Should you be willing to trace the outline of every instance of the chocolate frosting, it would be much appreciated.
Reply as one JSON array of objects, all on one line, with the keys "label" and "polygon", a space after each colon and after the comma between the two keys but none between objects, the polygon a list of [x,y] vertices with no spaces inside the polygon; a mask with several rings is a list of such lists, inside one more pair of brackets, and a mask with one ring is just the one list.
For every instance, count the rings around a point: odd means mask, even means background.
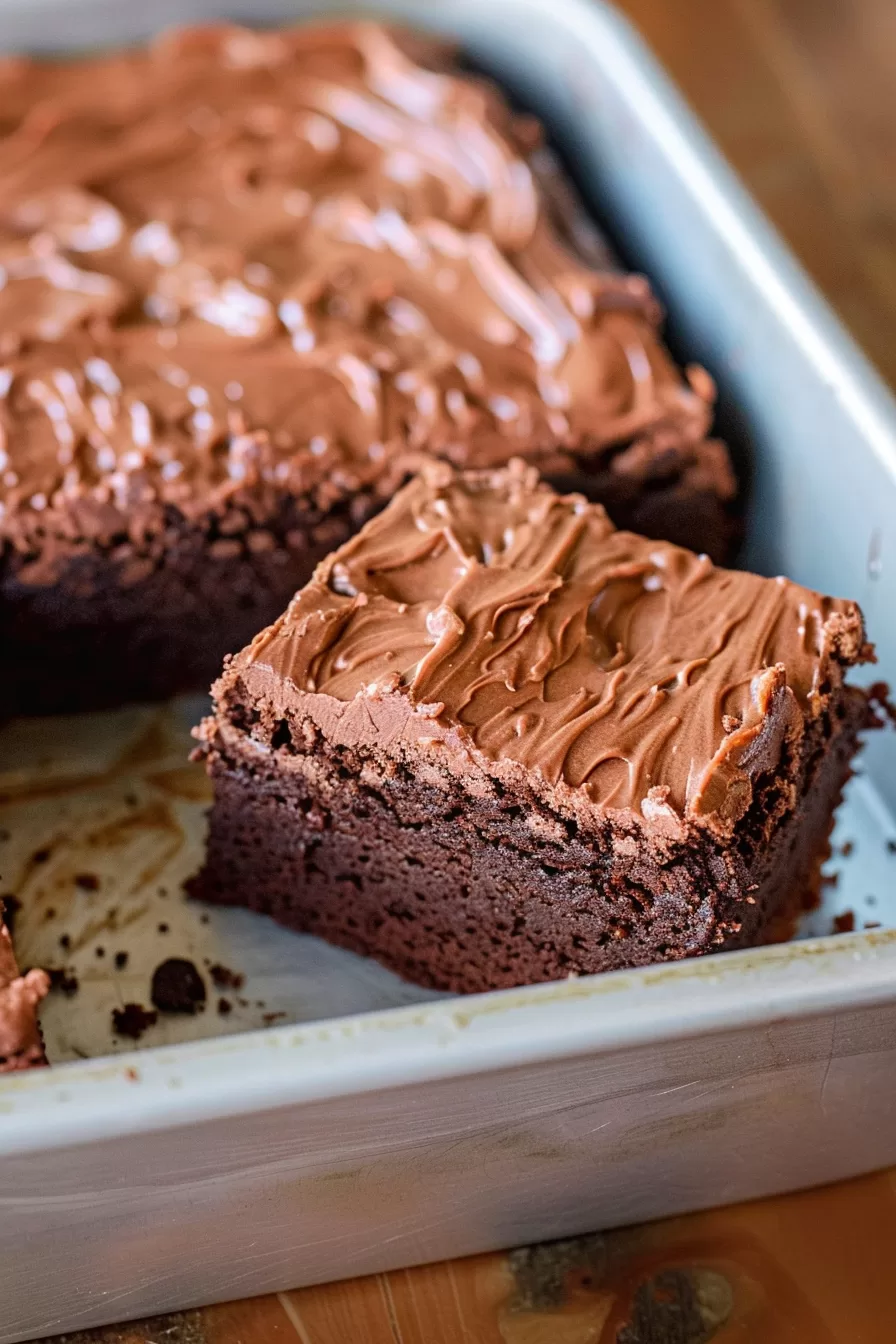
[{"label": "chocolate frosting", "polygon": [[52,65],[14,59],[0,65],[0,531],[25,554],[52,534],[86,546],[163,527],[168,506],[192,517],[248,501],[263,513],[270,492],[309,494],[322,509],[360,488],[386,497],[426,453],[485,467],[521,454],[554,472],[623,444],[686,452],[733,489],[722,449],[705,441],[715,392],[707,373],[694,368],[684,380],[657,338],[661,313],[644,279],[614,273],[553,182],[531,120],[513,117],[495,89],[449,70],[450,54],[363,23],[263,35],[232,27],[188,30],[137,52]]},{"label": "chocolate frosting", "polygon": [[749,805],[755,780],[776,766],[841,685],[844,666],[870,656],[858,607],[790,583],[717,568],[704,556],[613,529],[603,509],[576,495],[558,496],[519,460],[503,471],[459,474],[438,463],[401,491],[389,507],[322,565],[282,618],[240,655],[218,687],[220,697],[235,677],[248,682],[249,697],[265,697],[292,721],[308,715],[335,741],[402,754],[411,741],[437,764],[448,755],[464,757],[492,776],[506,765],[604,809],[634,809],[640,817],[674,836],[684,818],[727,833]]},{"label": "chocolate frosting", "polygon": [[20,977],[13,952],[8,930],[3,922],[2,905],[0,900],[0,1073],[28,1067],[43,1062],[43,1052],[36,1016],[37,1007],[48,991],[49,981],[45,972],[35,969]]}]

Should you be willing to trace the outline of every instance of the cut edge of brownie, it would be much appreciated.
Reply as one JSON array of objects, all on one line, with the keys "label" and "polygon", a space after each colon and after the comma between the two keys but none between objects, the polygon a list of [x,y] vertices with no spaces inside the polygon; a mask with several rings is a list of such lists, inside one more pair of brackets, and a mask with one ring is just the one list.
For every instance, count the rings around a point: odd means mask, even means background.
[{"label": "cut edge of brownie", "polygon": [[28,567],[35,557],[12,555],[0,567],[0,644],[14,652],[0,663],[0,698],[6,715],[72,713],[100,710],[131,702],[162,700],[179,693],[206,689],[219,672],[223,661],[279,615],[295,591],[309,579],[319,561],[354,532],[370,510],[368,496],[360,495],[325,514],[305,509],[302,500],[284,496],[267,516],[236,501],[228,517],[190,520],[169,506],[165,528],[156,537],[119,539],[119,545],[89,548],[58,546],[52,561],[59,571],[53,584],[28,582]]},{"label": "cut edge of brownie", "polygon": [[[290,926],[374,957],[411,979],[443,989],[474,991],[673,959],[759,943],[785,909],[802,903],[817,883],[833,818],[862,729],[872,720],[867,694],[842,682],[845,669],[871,656],[857,607],[840,603],[823,625],[825,683],[816,687],[795,731],[783,667],[771,667],[753,681],[769,733],[729,730],[685,816],[668,807],[663,789],[651,789],[638,810],[595,807],[561,780],[552,782],[514,761],[486,759],[467,738],[462,744],[464,769],[446,768],[418,733],[410,746],[389,725],[406,696],[395,688],[347,703],[302,689],[264,664],[265,634],[229,664],[215,688],[216,714],[199,729],[200,749],[216,787],[206,867],[192,883],[192,894],[211,901],[249,905]],[[353,714],[370,716],[371,728],[363,745],[341,723]],[[738,762],[749,760],[749,801],[744,803]],[[340,560],[332,556],[316,577],[328,584]]]},{"label": "cut edge of brownie", "polygon": [[681,842],[608,821],[603,836],[582,835],[566,815],[552,813],[536,798],[496,790],[488,800],[423,784],[399,769],[377,779],[371,760],[327,753],[291,757],[288,745],[265,756],[207,725],[202,750],[215,787],[207,865],[192,884],[192,895],[216,903],[246,905],[296,930],[312,934],[377,960],[408,979],[443,990],[473,992],[676,959],[758,943],[786,908],[803,906],[817,888],[832,821],[868,711],[863,695],[849,693],[835,711],[842,725],[826,750],[809,755],[802,764],[807,807],[789,813],[758,860],[694,832]]}]

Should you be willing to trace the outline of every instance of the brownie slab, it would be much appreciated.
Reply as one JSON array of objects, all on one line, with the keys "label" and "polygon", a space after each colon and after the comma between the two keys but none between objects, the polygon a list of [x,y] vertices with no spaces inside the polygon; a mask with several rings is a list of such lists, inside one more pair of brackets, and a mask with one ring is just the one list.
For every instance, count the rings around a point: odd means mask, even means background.
[{"label": "brownie slab", "polygon": [[715,392],[705,371],[677,369],[661,341],[661,309],[643,278],[621,274],[575,212],[532,120],[515,116],[493,87],[456,72],[451,51],[361,23],[260,34],[230,27],[187,30],[140,51],[55,64],[13,59],[0,63],[0,630],[0,695],[6,711],[79,709],[208,685],[222,659],[277,616],[320,558],[354,531],[428,457],[488,468],[518,455],[606,503],[616,520],[720,556],[730,547],[734,480],[725,447],[708,438]]},{"label": "brownie slab", "polygon": [[244,904],[379,960],[415,981],[460,992],[506,986],[750,945],[817,880],[831,821],[869,707],[864,693],[843,684],[846,669],[871,657],[858,607],[789,583],[716,568],[707,557],[614,529],[603,509],[576,495],[559,496],[520,461],[498,471],[462,473],[434,464],[321,566],[280,619],[229,662],[214,689],[214,713],[199,729],[200,749],[215,785],[207,864],[193,891],[207,900]]},{"label": "brownie slab", "polygon": [[37,1018],[37,1008],[49,989],[49,979],[42,970],[32,970],[21,976],[14,954],[9,929],[4,919],[3,902],[0,897],[0,1074],[46,1064]]}]

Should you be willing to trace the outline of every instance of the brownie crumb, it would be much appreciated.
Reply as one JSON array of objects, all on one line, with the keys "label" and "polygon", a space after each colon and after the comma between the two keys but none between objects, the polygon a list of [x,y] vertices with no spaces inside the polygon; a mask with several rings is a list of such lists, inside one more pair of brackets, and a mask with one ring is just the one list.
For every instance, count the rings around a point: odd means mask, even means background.
[{"label": "brownie crumb", "polygon": [[99,879],[95,874],[89,873],[80,873],[74,876],[74,884],[81,890],[89,892],[94,892],[98,890],[100,884]]},{"label": "brownie crumb", "polygon": [[44,922],[47,923],[52,922],[56,917],[57,912],[55,907],[51,906],[46,909],[44,916]]},{"label": "brownie crumb", "polygon": [[220,989],[239,989],[244,985],[245,976],[241,973],[232,970],[221,964],[217,963],[209,966],[209,972],[215,986]]},{"label": "brownie crumb", "polygon": [[0,911],[11,936],[14,934],[15,924],[16,918],[22,907],[19,899],[11,893],[7,893],[0,897]]},{"label": "brownie crumb", "polygon": [[51,854],[51,848],[45,847],[34,852],[32,856],[32,863],[38,865],[47,862]]},{"label": "brownie crumb", "polygon": [[156,1023],[158,1019],[158,1012],[146,1009],[142,1005],[135,1003],[126,1003],[122,1009],[114,1009],[112,1013],[113,1029],[117,1035],[138,1041],[145,1031]]},{"label": "brownie crumb", "polygon": [[841,847],[840,852],[843,857],[848,857],[853,853],[854,847],[854,842],[851,840],[846,840]]},{"label": "brownie crumb", "polygon": [[68,950],[71,946],[71,936],[66,933],[60,936],[58,941],[60,946],[63,950]]},{"label": "brownie crumb", "polygon": [[105,948],[102,946],[98,946],[95,950],[95,955],[99,958],[105,958]]},{"label": "brownie crumb", "polygon": [[169,925],[165,922],[161,922],[157,925],[159,934],[165,934],[169,932]]},{"label": "brownie crumb", "polygon": [[835,916],[833,923],[833,932],[838,933],[846,933],[855,931],[855,916],[853,911],[849,910]]},{"label": "brownie crumb", "polygon": [[870,685],[868,693],[870,701],[892,724],[896,726],[896,704],[893,699],[889,685],[881,680]]},{"label": "brownie crumb", "polygon": [[124,951],[120,951],[115,954],[115,965],[118,970],[123,969],[127,966],[129,958],[128,952]]},{"label": "brownie crumb", "polygon": [[75,995],[79,989],[79,982],[76,976],[63,968],[47,968],[51,989],[60,991],[68,997]]},{"label": "brownie crumb", "polygon": [[219,1016],[228,1016],[232,1011],[232,1004],[225,998],[222,997],[218,1000],[217,1009]]},{"label": "brownie crumb", "polygon": [[205,984],[192,961],[181,958],[169,958],[158,966],[153,974],[151,986],[151,999],[154,1006],[161,1011],[167,1013],[194,1014],[205,1005],[206,997]]},{"label": "brownie crumb", "polygon": [[277,1021],[286,1017],[286,1013],[282,1011],[277,1011],[273,1012],[267,1012],[263,1014],[262,1020],[266,1025],[270,1025]]}]

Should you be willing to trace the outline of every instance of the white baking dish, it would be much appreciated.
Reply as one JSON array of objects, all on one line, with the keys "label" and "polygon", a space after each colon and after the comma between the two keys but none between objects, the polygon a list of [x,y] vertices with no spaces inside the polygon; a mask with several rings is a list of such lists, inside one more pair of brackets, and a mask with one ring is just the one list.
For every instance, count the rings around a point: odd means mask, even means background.
[{"label": "white baking dish", "polygon": [[[61,912],[77,935],[81,995],[52,1003],[44,1023],[55,1059],[109,1051],[108,1011],[122,985],[95,957],[99,939],[112,951],[125,926],[109,920],[108,890],[127,911],[133,978],[154,962],[165,938],[249,972],[244,1006],[225,1020],[210,1012],[190,1023],[195,1036],[260,1022],[262,1011],[283,1011],[284,1025],[186,1042],[149,1034],[145,1049],[9,1078],[0,1083],[0,1344],[144,1314],[653,1217],[845,1176],[896,1161],[896,858],[886,847],[896,836],[896,745],[882,733],[867,754],[837,828],[855,850],[806,932],[827,930],[838,904],[886,927],[674,965],[462,1000],[424,997],[371,966],[240,912],[216,912],[209,923],[158,885],[177,882],[195,861],[203,797],[181,768],[184,719],[196,711],[184,706],[53,725],[9,725],[0,736],[0,784],[11,796],[0,822],[14,831],[7,857],[16,871],[42,835],[52,839],[53,857],[32,882],[18,942],[35,961],[59,930],[45,916],[55,875],[91,842],[103,889]],[[885,675],[896,678],[896,404],[743,193],[625,23],[593,0],[390,0],[375,11],[458,33],[478,58],[545,114],[629,258],[655,278],[670,305],[680,346],[718,375],[731,425],[735,406],[753,454],[749,563],[862,601]],[[14,51],[130,41],[176,20],[232,15],[283,20],[332,7],[308,4],[159,0],[151,7],[113,0],[7,0],[0,8],[0,44]],[[162,827],[133,828],[121,810],[164,795],[181,840],[165,847]]]}]

